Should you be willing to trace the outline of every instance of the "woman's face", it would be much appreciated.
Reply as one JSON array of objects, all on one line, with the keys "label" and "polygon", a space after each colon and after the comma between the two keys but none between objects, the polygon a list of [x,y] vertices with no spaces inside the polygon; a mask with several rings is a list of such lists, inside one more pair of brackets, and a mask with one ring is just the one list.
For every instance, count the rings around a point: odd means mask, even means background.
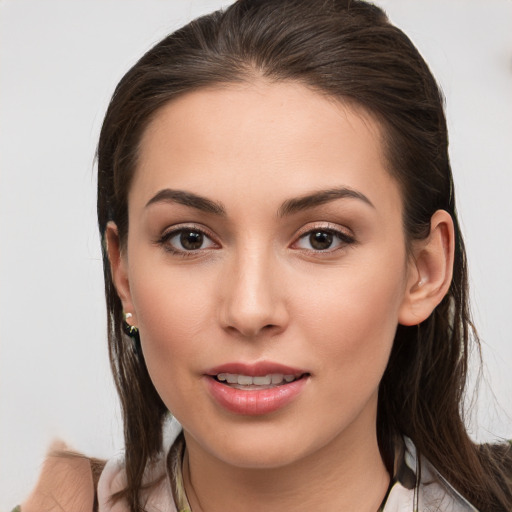
[{"label": "woman's face", "polygon": [[141,140],[140,159],[129,195],[129,230],[118,287],[126,311],[133,312],[132,322],[139,327],[142,346],[151,379],[164,402],[185,428],[188,446],[198,454],[241,467],[279,467],[335,447],[350,448],[375,438],[377,396],[403,306],[409,268],[402,225],[402,204],[398,185],[385,169],[379,126],[369,115],[292,83],[261,83],[221,86],[189,93],[161,108]]}]

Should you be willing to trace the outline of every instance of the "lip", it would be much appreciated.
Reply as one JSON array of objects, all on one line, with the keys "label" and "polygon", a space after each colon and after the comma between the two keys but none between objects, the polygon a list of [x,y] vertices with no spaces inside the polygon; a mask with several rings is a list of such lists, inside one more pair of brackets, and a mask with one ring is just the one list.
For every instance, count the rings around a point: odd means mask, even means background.
[{"label": "lip", "polygon": [[[230,412],[235,414],[253,416],[269,414],[283,408],[297,398],[302,392],[309,381],[310,373],[304,370],[272,362],[262,362],[250,364],[236,362],[221,365],[208,370],[204,375],[205,386],[209,394],[218,405]],[[246,375],[256,377],[271,374],[279,374],[301,376],[298,380],[273,387],[261,389],[240,389],[228,386],[212,377],[220,373],[230,373]]]},{"label": "lip", "polygon": [[231,362],[217,366],[206,371],[205,374],[209,376],[214,376],[220,373],[229,373],[246,375],[254,377],[259,376],[264,376],[268,374],[300,375],[309,373],[306,369],[295,368],[278,363],[267,361],[263,361],[261,362],[253,363]]}]

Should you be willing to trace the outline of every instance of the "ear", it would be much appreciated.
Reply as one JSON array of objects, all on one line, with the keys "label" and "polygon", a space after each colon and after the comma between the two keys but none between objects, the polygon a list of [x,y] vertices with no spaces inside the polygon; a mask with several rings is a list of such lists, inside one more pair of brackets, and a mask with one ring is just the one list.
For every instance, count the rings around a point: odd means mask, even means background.
[{"label": "ear", "polygon": [[399,323],[406,326],[416,325],[427,319],[435,308],[442,300],[448,291],[452,280],[454,253],[454,229],[452,217],[444,210],[437,210],[431,218],[430,234],[426,239],[414,242],[413,251],[409,265],[408,281],[403,301],[399,313]]},{"label": "ear", "polygon": [[118,295],[122,303],[124,313],[132,313],[129,323],[134,326],[138,325],[134,308],[131,297],[128,274],[128,265],[126,253],[122,248],[117,227],[115,223],[111,221],[107,224],[105,235],[107,251],[110,264],[112,279]]}]

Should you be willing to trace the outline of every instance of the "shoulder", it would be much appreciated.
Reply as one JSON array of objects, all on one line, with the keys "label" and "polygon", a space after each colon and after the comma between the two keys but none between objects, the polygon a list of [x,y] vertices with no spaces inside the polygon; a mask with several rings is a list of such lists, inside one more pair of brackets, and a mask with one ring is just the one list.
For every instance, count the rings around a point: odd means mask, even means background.
[{"label": "shoulder", "polygon": [[81,454],[69,450],[63,442],[57,442],[52,445],[43,464],[39,478],[34,489],[28,498],[21,506],[22,512],[46,512],[55,511],[92,512],[94,508],[97,475],[101,472],[102,465],[101,461],[89,458]]}]

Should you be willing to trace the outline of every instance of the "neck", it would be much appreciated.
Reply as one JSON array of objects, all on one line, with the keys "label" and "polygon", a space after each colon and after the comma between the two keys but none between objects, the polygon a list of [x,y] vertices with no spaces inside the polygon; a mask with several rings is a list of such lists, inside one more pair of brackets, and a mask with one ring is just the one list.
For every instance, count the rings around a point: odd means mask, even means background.
[{"label": "neck", "polygon": [[251,469],[235,467],[211,457],[195,457],[195,441],[187,439],[188,445],[183,473],[186,492],[193,512],[218,512],[228,510],[232,512],[246,510],[249,503],[251,512],[265,512],[277,510],[293,510],[299,512],[309,512],[313,510],[327,510],[369,512],[376,512],[381,504],[389,484],[390,479],[380,454],[375,433],[362,437],[358,431],[353,434],[334,439],[331,443],[315,453],[284,467]]}]

